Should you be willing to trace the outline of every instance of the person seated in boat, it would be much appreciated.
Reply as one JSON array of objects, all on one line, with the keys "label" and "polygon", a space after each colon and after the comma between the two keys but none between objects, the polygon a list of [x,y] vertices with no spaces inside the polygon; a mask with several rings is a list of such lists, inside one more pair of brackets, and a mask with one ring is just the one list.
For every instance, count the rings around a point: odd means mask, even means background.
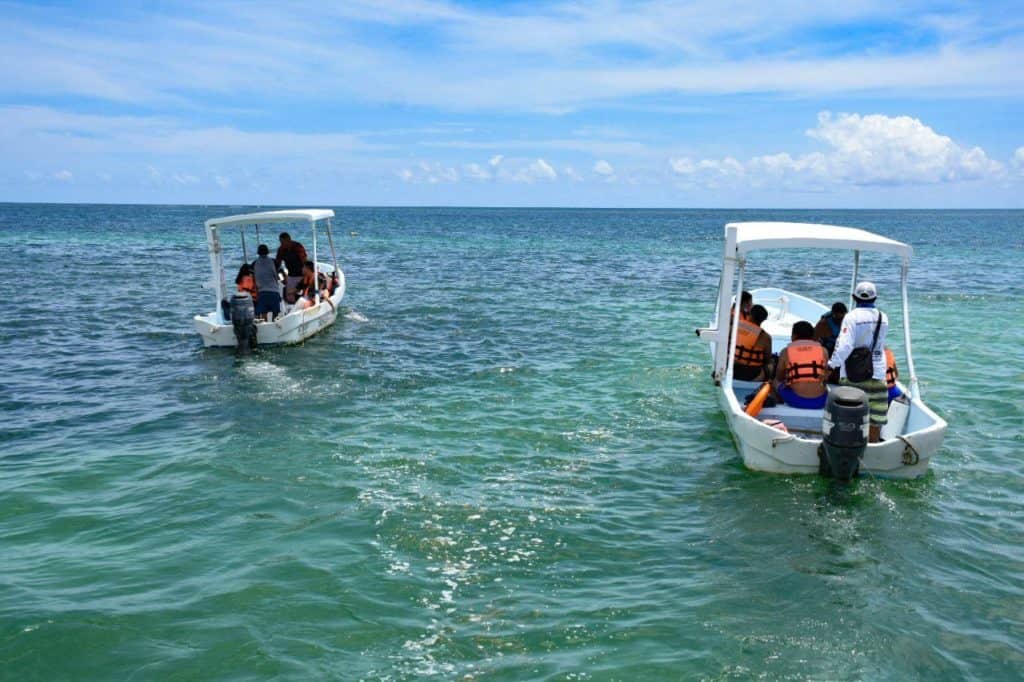
[{"label": "person seated in boat", "polygon": [[321,299],[330,302],[326,288],[326,279],[321,273],[319,277],[315,272],[315,267],[312,261],[306,261],[303,266],[302,275],[298,288],[299,297],[296,303],[296,307],[300,309],[304,309],[312,307],[317,304],[316,297],[318,293]]},{"label": "person seated in boat", "polygon": [[[853,296],[857,304],[844,318],[834,352],[829,361],[829,366],[840,370],[841,384],[854,386],[867,393],[869,406],[869,443],[881,442],[881,428],[887,423],[888,405],[888,389],[886,383],[886,362],[883,350],[889,325],[888,317],[876,307],[877,289],[872,282],[862,281],[855,286]],[[851,371],[855,372],[855,377],[848,376]]]},{"label": "person seated in boat", "polygon": [[848,311],[847,306],[841,302],[835,302],[832,306],[830,312],[823,314],[817,323],[814,328],[814,339],[824,346],[829,356],[834,352],[836,341],[840,333],[842,321]]},{"label": "person seated in boat", "polygon": [[[748,291],[742,291],[740,299],[740,319],[749,321],[750,317],[750,310],[752,306],[752,294]],[[730,309],[729,319],[731,325],[735,312],[735,301]]]},{"label": "person seated in boat", "polygon": [[240,268],[235,280],[238,292],[247,292],[255,301],[257,297],[257,290],[251,266],[245,262]]},{"label": "person seated in boat", "polygon": [[827,366],[828,359],[825,348],[818,342],[814,340],[814,328],[808,321],[799,321],[793,325],[790,344],[780,352],[775,378],[777,394],[784,403],[792,407],[806,409],[824,409],[828,395],[825,383],[829,372]]},{"label": "person seated in boat", "polygon": [[297,297],[297,288],[303,276],[303,265],[308,258],[305,248],[300,242],[293,240],[288,232],[282,232],[279,236],[280,245],[274,259],[274,265],[278,268],[284,265],[287,270],[284,299],[289,303],[294,303]]},{"label": "person seated in boat", "polygon": [[885,346],[886,370],[886,381],[888,392],[888,402],[890,403],[904,394],[896,384],[899,374],[894,354],[890,347]]},{"label": "person seated in boat", "polygon": [[257,258],[252,265],[253,275],[258,293],[255,306],[255,312],[258,319],[272,319],[281,313],[281,298],[277,267],[269,256],[269,247],[265,244],[260,244],[257,249]]},{"label": "person seated in boat", "polygon": [[749,320],[740,320],[736,335],[736,345],[734,357],[734,379],[746,381],[766,381],[770,375],[769,363],[771,359],[772,347],[771,337],[760,326],[768,317],[767,311],[762,305],[753,305],[750,310]]}]

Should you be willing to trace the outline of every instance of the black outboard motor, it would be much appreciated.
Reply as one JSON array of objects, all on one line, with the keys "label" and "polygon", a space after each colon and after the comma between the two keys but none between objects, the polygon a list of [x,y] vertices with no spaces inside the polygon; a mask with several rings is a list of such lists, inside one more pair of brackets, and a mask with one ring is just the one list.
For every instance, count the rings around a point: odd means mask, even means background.
[{"label": "black outboard motor", "polygon": [[845,482],[858,475],[860,461],[866,449],[869,431],[869,407],[867,394],[860,389],[850,386],[838,386],[830,391],[823,417],[823,441],[819,451],[819,471],[823,475]]},{"label": "black outboard motor", "polygon": [[253,298],[246,292],[236,292],[232,297],[230,303],[230,317],[237,343],[236,354],[245,355],[257,347],[257,329],[255,323],[255,316]]}]

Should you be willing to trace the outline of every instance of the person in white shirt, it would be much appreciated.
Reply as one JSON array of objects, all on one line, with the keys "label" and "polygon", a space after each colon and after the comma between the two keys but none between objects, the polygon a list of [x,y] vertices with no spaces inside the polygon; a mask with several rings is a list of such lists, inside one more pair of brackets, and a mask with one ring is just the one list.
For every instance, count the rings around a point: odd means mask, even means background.
[{"label": "person in white shirt", "polygon": [[[881,427],[887,422],[888,402],[888,391],[886,380],[885,340],[889,325],[887,316],[875,307],[877,292],[874,283],[863,281],[857,284],[853,294],[856,306],[844,316],[829,367],[840,369],[840,383],[857,387],[864,391],[868,396],[870,416],[869,429],[869,442],[880,442]],[[856,349],[866,349],[870,354],[870,375],[852,380],[848,375],[848,361]]]}]

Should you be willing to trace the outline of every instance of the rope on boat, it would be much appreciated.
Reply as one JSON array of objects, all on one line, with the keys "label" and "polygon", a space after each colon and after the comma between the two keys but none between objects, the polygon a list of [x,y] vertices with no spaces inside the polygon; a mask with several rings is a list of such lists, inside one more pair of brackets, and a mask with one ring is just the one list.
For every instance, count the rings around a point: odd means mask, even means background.
[{"label": "rope on boat", "polygon": [[910,466],[918,464],[920,460],[920,455],[911,442],[905,437],[901,435],[895,436],[906,444],[903,452],[902,459],[903,464]]}]

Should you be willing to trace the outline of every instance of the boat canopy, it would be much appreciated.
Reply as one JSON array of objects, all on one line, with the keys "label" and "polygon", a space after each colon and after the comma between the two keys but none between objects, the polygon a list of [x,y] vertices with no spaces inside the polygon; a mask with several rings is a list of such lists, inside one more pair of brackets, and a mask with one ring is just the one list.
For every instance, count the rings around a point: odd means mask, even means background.
[{"label": "boat canopy", "polygon": [[820,224],[777,222],[743,222],[726,224],[726,238],[732,230],[735,234],[736,254],[742,256],[754,250],[792,248],[820,248],[883,252],[899,255],[905,262],[909,261],[913,251],[911,246],[861,229]]},{"label": "boat canopy", "polygon": [[210,219],[205,222],[207,228],[226,227],[234,225],[279,223],[301,221],[314,222],[320,220],[334,217],[334,211],[329,209],[291,209],[243,214]]}]

